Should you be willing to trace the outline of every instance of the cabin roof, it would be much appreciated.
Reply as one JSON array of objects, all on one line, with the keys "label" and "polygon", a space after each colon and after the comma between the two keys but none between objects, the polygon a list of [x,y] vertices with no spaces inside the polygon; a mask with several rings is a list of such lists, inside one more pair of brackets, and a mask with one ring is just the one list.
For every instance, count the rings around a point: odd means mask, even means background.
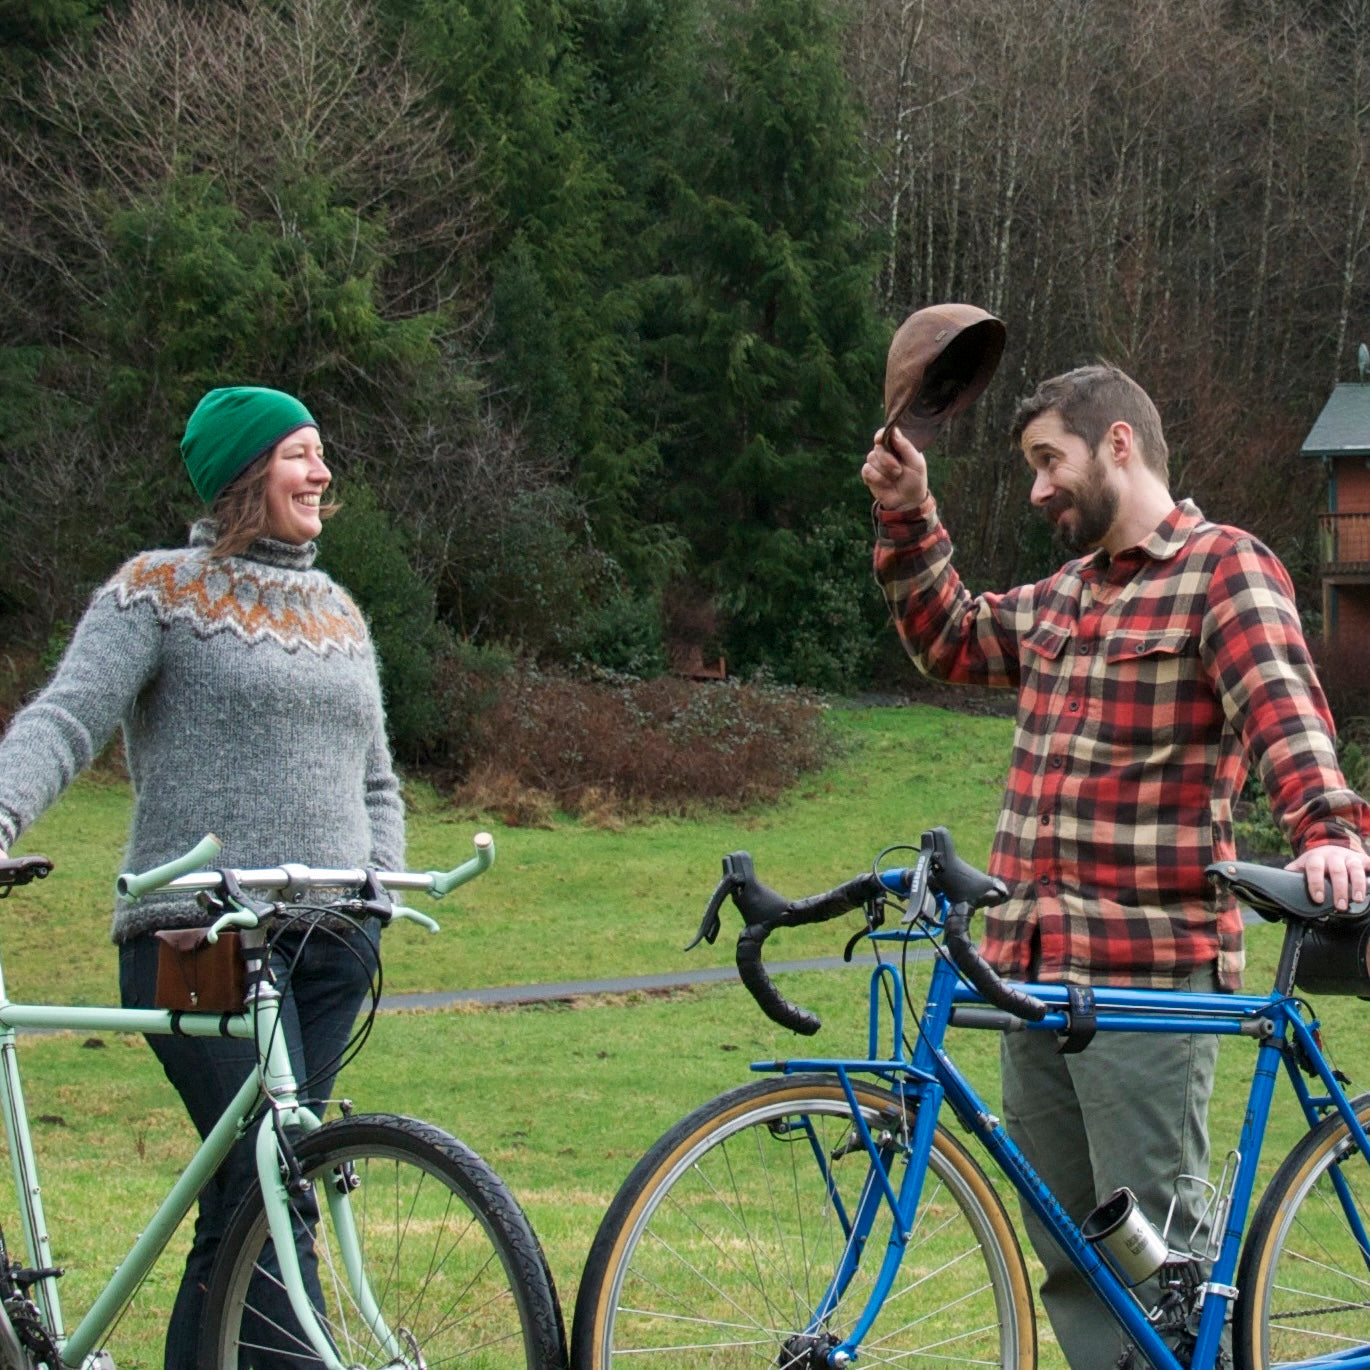
[{"label": "cabin roof", "polygon": [[1370,383],[1343,383],[1336,386],[1302,444],[1301,453],[1306,456],[1331,457],[1342,455],[1370,455]]}]

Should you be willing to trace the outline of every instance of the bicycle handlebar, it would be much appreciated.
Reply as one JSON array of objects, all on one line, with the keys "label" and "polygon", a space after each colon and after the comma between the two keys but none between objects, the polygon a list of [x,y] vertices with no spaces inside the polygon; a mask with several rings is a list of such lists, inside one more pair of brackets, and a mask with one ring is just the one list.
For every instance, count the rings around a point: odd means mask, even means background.
[{"label": "bicycle handlebar", "polygon": [[922,834],[919,859],[915,867],[862,874],[824,893],[792,901],[757,880],[749,852],[735,852],[723,859],[723,877],[711,898],[698,931],[687,950],[704,940],[713,943],[721,927],[720,911],[725,898],[731,897],[745,921],[734,954],[740,977],[764,1013],[776,1023],[804,1036],[814,1035],[822,1025],[817,1015],[786,1000],[770,979],[762,958],[762,948],[773,929],[829,920],[854,909],[873,905],[891,893],[909,898],[910,907],[920,908],[928,890],[943,896],[952,906],[944,921],[945,945],[954,965],[989,1003],[1028,1021],[1040,1021],[1049,1010],[1040,1000],[1005,983],[977,952],[967,933],[971,911],[1003,902],[1009,894],[1002,882],[959,859],[947,829],[938,827]]},{"label": "bicycle handlebar", "polygon": [[[483,831],[475,834],[473,841],[476,851],[472,858],[447,873],[427,872],[430,882],[426,891],[434,898],[443,897],[453,889],[488,869],[493,864],[495,853],[493,835]],[[397,884],[394,888],[404,888]]]},{"label": "bicycle handlebar", "polygon": [[[473,839],[476,855],[449,871],[409,872],[376,871],[354,868],[330,869],[291,864],[263,869],[204,869],[222,850],[218,839],[209,834],[189,852],[148,872],[120,874],[116,883],[117,895],[124,900],[132,900],[158,890],[194,891],[223,889],[228,881],[243,889],[292,894],[312,889],[365,886],[370,879],[388,891],[423,891],[438,899],[488,869],[495,859],[494,839],[488,832],[478,832]],[[392,914],[437,928],[425,915],[394,905]]]},{"label": "bicycle handlebar", "polygon": [[[116,892],[122,899],[131,900],[158,889],[170,886],[174,880],[207,865],[220,855],[222,844],[213,834],[207,834],[197,845],[181,856],[141,874],[122,873],[116,880]],[[213,886],[196,886],[196,888],[209,888]]]},{"label": "bicycle handlebar", "polygon": [[859,876],[823,894],[792,902],[755,880],[749,853],[735,853],[729,860],[741,858],[737,866],[746,870],[744,880],[731,893],[746,923],[736,945],[735,960],[742,981],[768,1018],[801,1035],[813,1035],[822,1027],[818,1016],[784,999],[771,980],[762,961],[762,946],[773,929],[826,921],[861,907],[884,891],[877,875],[870,873]]},{"label": "bicycle handlebar", "polygon": [[945,944],[956,967],[989,1004],[1007,1012],[1016,1018],[1039,1023],[1049,1011],[1048,1005],[1038,998],[1003,981],[993,967],[981,957],[968,935],[971,910],[964,905],[955,905],[944,918]]}]

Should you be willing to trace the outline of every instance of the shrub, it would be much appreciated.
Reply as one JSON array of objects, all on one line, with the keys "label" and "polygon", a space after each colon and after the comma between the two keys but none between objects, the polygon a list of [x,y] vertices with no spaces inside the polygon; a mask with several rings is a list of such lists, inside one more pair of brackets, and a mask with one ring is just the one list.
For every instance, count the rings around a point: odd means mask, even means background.
[{"label": "shrub", "polygon": [[[1362,796],[1370,795],[1370,644],[1342,639],[1312,643],[1319,676],[1338,728],[1337,751],[1342,771],[1348,785]],[[1271,815],[1269,802],[1254,775],[1250,775],[1244,790],[1235,827],[1239,855],[1251,859],[1289,857],[1288,842]]]},{"label": "shrub", "polygon": [[1338,751],[1344,775],[1349,786],[1363,797],[1370,797],[1370,714],[1347,719],[1340,728],[1338,742]]},{"label": "shrub", "polygon": [[577,665],[595,667],[633,677],[649,677],[661,674],[666,669],[666,654],[659,606],[651,596],[634,596],[622,590],[616,590],[599,603],[587,606],[575,622],[567,644],[569,654]]},{"label": "shrub", "polygon": [[468,775],[476,759],[482,755],[489,717],[500,703],[503,689],[513,669],[514,657],[507,649],[452,640],[434,663],[434,699],[443,720],[440,734],[427,751],[425,761],[439,777],[449,781]]},{"label": "shrub", "polygon": [[[1288,859],[1290,852],[1288,840],[1275,822],[1268,799],[1253,771],[1250,775],[1236,808],[1235,834],[1241,859]],[[1338,759],[1347,785],[1363,797],[1370,796],[1370,715],[1346,718],[1339,726],[1337,744]]]},{"label": "shrub", "polygon": [[0,732],[7,728],[12,717],[32,693],[36,692],[47,679],[41,667],[38,653],[30,649],[12,646],[0,655]]},{"label": "shrub", "polygon": [[1330,707],[1340,729],[1354,720],[1370,718],[1370,642],[1341,638],[1316,643],[1313,647],[1320,679]]},{"label": "shrub", "polygon": [[1370,642],[1343,637],[1318,643],[1315,649],[1320,679],[1338,728],[1338,754],[1347,783],[1361,795],[1370,795]]},{"label": "shrub", "polygon": [[871,578],[871,534],[866,520],[836,509],[804,534],[778,533],[765,542],[765,560],[735,584],[724,599],[729,612],[728,659],[744,671],[763,665],[783,681],[833,693],[850,693],[869,683],[879,647],[887,630],[888,614]]},{"label": "shrub", "polygon": [[1285,864],[1292,855],[1288,840],[1274,819],[1268,798],[1258,782],[1249,779],[1246,789],[1234,805],[1234,838],[1238,859],[1258,861],[1270,864]]},{"label": "shrub", "polygon": [[732,809],[775,798],[804,773],[820,767],[835,754],[836,743],[820,699],[801,690],[760,682],[693,683],[666,677],[646,681],[607,675],[595,681],[523,668],[502,683],[494,704],[476,718],[473,759],[460,798],[476,805],[487,792],[509,793],[512,781],[551,796],[558,807],[571,812],[593,811],[600,822],[616,811],[684,813],[701,804]]},{"label": "shrub", "polygon": [[449,634],[436,622],[433,594],[413,570],[398,529],[377,503],[374,492],[362,482],[349,482],[340,512],[329,523],[320,541],[319,564],[350,591],[369,620],[376,649],[392,747],[403,761],[425,760],[445,728],[445,718],[434,687],[434,658],[444,650]]}]

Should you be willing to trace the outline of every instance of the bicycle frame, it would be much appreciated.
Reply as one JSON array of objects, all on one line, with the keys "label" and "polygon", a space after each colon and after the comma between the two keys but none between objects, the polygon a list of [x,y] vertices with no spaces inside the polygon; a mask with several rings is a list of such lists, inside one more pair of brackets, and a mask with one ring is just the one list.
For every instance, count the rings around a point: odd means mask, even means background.
[{"label": "bicycle frame", "polygon": [[[10,1003],[0,970],[0,1105],[9,1145],[29,1266],[22,1289],[31,1292],[44,1326],[69,1370],[101,1362],[97,1349],[208,1182],[260,1112],[255,1147],[257,1177],[280,1280],[303,1335],[327,1370],[345,1367],[308,1294],[294,1234],[287,1172],[303,1184],[283,1130],[309,1134],[322,1127],[319,1118],[302,1104],[279,1022],[280,992],[250,966],[245,1010],[236,1014]],[[98,1031],[233,1038],[254,1042],[258,1061],[76,1328],[68,1335],[63,1320],[34,1151],[17,1059],[16,1034],[21,1029]],[[357,890],[356,908],[388,922],[401,917],[436,932],[439,925],[422,913],[394,902],[386,891],[420,890],[439,898],[488,869],[494,861],[494,841],[487,832],[474,834],[475,855],[448,871],[409,872],[320,868],[294,864],[256,870],[215,869],[222,843],[210,833],[186,853],[144,873],[121,873],[115,887],[121,899],[135,899],[157,890],[223,891],[207,939],[234,925],[243,928],[243,949],[260,949],[266,944],[259,920],[274,907],[245,897],[242,887],[278,892],[289,902],[312,888]],[[324,1189],[348,1290],[363,1319],[394,1365],[409,1363],[409,1348],[387,1326],[366,1276],[349,1196],[354,1186],[350,1164],[343,1163]],[[0,893],[50,873],[53,864],[43,857],[0,858],[7,875]],[[0,1357],[19,1366],[27,1356],[6,1310],[0,1305]]]},{"label": "bicycle frame", "polygon": [[[1041,1023],[1027,1024],[991,1007],[961,980],[946,955],[937,955],[912,1055],[906,1055],[903,1027],[904,980],[897,966],[884,962],[871,973],[868,1056],[864,1059],[807,1058],[753,1063],[753,1070],[834,1074],[848,1097],[859,1138],[871,1160],[871,1174],[854,1215],[837,1212],[847,1239],[844,1257],[806,1330],[817,1333],[825,1315],[846,1288],[882,1204],[894,1215],[890,1239],[870,1296],[848,1339],[831,1351],[831,1364],[855,1358],[891,1289],[916,1219],[934,1134],[943,1102],[979,1141],[1155,1370],[1181,1370],[1181,1363],[1152,1326],[1141,1304],[1072,1220],[943,1047],[947,1026],[1063,1032],[1067,1026],[1068,989],[1063,985],[1027,984],[1015,986],[1046,1002],[1051,1010]],[[1222,1231],[1221,1245],[1205,1288],[1191,1368],[1207,1370],[1215,1364],[1226,1313],[1236,1295],[1235,1274],[1281,1062],[1310,1128],[1334,1110],[1345,1122],[1362,1157],[1370,1161],[1370,1142],[1295,999],[1278,993],[1262,996],[1152,990],[1095,988],[1097,1030],[1247,1036],[1259,1042],[1231,1186],[1215,1212],[1212,1229]],[[893,1152],[883,1154],[861,1115],[850,1079],[854,1073],[882,1078],[909,1106],[908,1162],[897,1193],[889,1175]],[[1345,1370],[1370,1370],[1370,1351],[1308,1361]],[[887,979],[893,1006],[889,1051],[881,1050],[881,981]],[[871,934],[876,941],[935,940],[936,933],[919,929]],[[1316,1095],[1304,1078],[1299,1063],[1307,1064],[1324,1092]],[[1366,1251],[1370,1241],[1348,1208]]]},{"label": "bicycle frame", "polygon": [[[343,1364],[318,1319],[306,1291],[293,1238],[275,1131],[276,1122],[308,1133],[321,1126],[317,1117],[298,1102],[296,1084],[282,1033],[277,1030],[279,994],[265,985],[243,1013],[231,1016],[154,1010],[13,1004],[8,1000],[0,971],[0,1106],[8,1138],[25,1241],[32,1269],[44,1272],[30,1288],[67,1367],[80,1367],[97,1351],[121,1312],[234,1144],[244,1135],[263,1101],[268,1107],[256,1134],[258,1176],[284,1286],[301,1327],[328,1370],[342,1370]],[[169,1035],[228,1036],[267,1044],[259,1062],[186,1167],[78,1325],[66,1334],[17,1059],[16,1031],[20,1029],[64,1029]],[[353,1238],[350,1251],[343,1251],[359,1306],[375,1308]],[[329,1187],[328,1201],[335,1214],[347,1207],[347,1196]],[[393,1341],[375,1313],[373,1328],[384,1342]],[[350,1222],[339,1222],[345,1248]]]}]

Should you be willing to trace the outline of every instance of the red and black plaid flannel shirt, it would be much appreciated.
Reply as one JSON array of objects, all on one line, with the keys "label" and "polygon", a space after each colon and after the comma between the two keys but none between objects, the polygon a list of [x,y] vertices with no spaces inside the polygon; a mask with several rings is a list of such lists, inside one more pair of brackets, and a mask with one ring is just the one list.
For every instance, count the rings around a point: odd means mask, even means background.
[{"label": "red and black plaid flannel shirt", "polygon": [[1177,505],[1147,540],[1112,559],[1101,553],[1072,562],[1041,583],[973,598],[951,566],[951,544],[930,497],[917,512],[878,512],[875,566],[906,648],[923,671],[949,681],[1017,688],[1019,701],[1011,768],[989,866],[1012,890],[1009,903],[987,912],[982,952],[1001,973],[1018,979],[1167,987],[1214,963],[1223,986],[1238,988],[1244,959],[1240,911],[1203,878],[1207,863],[1234,857],[1232,807],[1251,761],[1271,798],[1274,815],[1297,852],[1325,842],[1357,846],[1370,825],[1370,808],[1347,787],[1336,760],[1332,719],[1311,665],[1286,571],[1270,551],[1241,530],[1208,523],[1190,501]]}]

